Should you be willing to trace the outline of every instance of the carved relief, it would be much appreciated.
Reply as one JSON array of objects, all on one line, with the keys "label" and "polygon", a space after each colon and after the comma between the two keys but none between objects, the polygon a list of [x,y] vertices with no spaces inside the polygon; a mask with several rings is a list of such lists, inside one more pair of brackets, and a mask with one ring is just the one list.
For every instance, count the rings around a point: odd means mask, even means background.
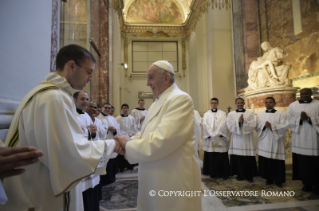
[{"label": "carved relief", "polygon": [[284,65],[282,60],[286,56],[282,49],[278,48],[279,47],[272,48],[267,41],[261,44],[261,48],[264,50],[264,55],[251,63],[248,73],[249,78],[248,81],[249,86],[248,86],[247,90],[254,90],[268,87],[281,86],[287,86],[291,85],[288,79],[288,72],[291,66],[287,65]]}]

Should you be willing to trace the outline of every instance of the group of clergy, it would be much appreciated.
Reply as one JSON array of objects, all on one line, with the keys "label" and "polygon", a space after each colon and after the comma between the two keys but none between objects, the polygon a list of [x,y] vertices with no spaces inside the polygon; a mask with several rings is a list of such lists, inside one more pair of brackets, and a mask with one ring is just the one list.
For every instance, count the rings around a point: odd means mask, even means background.
[{"label": "group of clergy", "polygon": [[[73,97],[77,113],[77,120],[79,125],[83,131],[85,137],[90,141],[109,139],[113,139],[118,134],[127,135],[131,137],[135,135],[139,131],[147,113],[147,111],[144,107],[145,103],[144,100],[138,100],[138,107],[132,110],[129,116],[129,105],[124,103],[121,107],[122,114],[115,118],[113,115],[115,108],[109,103],[104,103],[102,108],[98,103],[89,100],[88,94],[84,91],[79,91],[74,93]],[[113,152],[107,164],[106,170],[107,174],[105,175],[96,175],[94,174],[84,179],[77,185],[76,190],[77,194],[82,191],[82,196],[77,196],[77,200],[80,201],[83,199],[84,210],[99,210],[99,202],[102,198],[101,191],[102,186],[115,182],[115,176],[119,171],[122,172],[126,169],[131,171],[138,164],[130,164],[123,156]]]},{"label": "group of clergy", "polygon": [[[235,102],[237,109],[227,114],[225,112],[218,109],[219,102],[217,98],[212,98],[210,102],[211,109],[204,114],[202,122],[203,130],[202,138],[204,139],[203,148],[204,152],[203,169],[203,174],[208,175],[213,178],[219,177],[227,180],[230,176],[237,175],[236,179],[239,181],[246,180],[253,183],[253,177],[259,175],[266,180],[266,185],[270,185],[274,184],[280,188],[285,181],[286,177],[285,164],[286,154],[285,149],[286,135],[289,126],[292,131],[291,149],[293,154],[293,179],[302,180],[303,186],[301,191],[312,192],[319,195],[319,100],[312,100],[312,90],[305,88],[300,91],[300,100],[291,103],[286,113],[274,109],[276,103],[274,97],[269,97],[265,98],[265,104],[266,110],[261,112],[256,115],[251,111],[244,109],[245,102],[243,98],[237,98]],[[258,141],[254,139],[254,131],[256,131],[258,137]],[[257,168],[256,155],[258,155],[258,171]]]}]

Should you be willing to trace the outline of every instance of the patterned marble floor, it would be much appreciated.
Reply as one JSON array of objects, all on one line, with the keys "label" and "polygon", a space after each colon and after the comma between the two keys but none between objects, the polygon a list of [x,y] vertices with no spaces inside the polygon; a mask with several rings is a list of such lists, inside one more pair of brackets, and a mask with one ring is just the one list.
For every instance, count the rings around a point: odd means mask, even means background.
[{"label": "patterned marble floor", "polygon": [[[225,206],[222,199],[215,196],[211,196],[202,194],[202,211],[278,211],[319,211],[319,201],[316,196],[304,200],[302,199],[310,195],[302,195],[301,200],[297,200],[289,198],[286,200],[275,200],[276,197],[270,202],[266,200],[256,203],[242,198],[234,204],[230,206],[229,205]],[[100,203],[100,211],[136,211],[137,171],[137,170],[133,171],[126,171],[117,175],[117,183],[109,185],[108,187],[104,187],[105,198]],[[211,184],[204,180],[210,180],[205,176],[203,174],[202,178],[204,182],[201,183],[202,193],[209,191],[211,187],[209,188]],[[286,190],[296,190],[298,186],[298,182],[293,183],[286,183]],[[253,186],[257,186],[264,183],[263,179],[256,177]],[[238,184],[238,188],[248,187],[252,183],[242,182]],[[226,180],[229,182],[236,182],[238,181]],[[276,190],[275,186],[272,190]],[[222,185],[218,188],[220,188],[224,185]],[[120,192],[123,194],[118,194]],[[222,183],[222,181],[218,182]]]}]

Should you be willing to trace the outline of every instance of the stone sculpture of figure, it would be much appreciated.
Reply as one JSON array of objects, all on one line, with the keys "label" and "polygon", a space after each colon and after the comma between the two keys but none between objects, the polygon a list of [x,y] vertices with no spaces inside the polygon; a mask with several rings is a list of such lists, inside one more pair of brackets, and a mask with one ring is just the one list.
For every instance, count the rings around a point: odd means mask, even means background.
[{"label": "stone sculpture of figure", "polygon": [[248,90],[253,90],[272,86],[285,85],[289,85],[288,78],[288,71],[291,67],[287,65],[283,65],[282,59],[286,56],[282,49],[276,47],[272,48],[269,43],[266,41],[261,44],[261,48],[264,50],[264,55],[251,63],[250,68],[248,72],[249,77],[248,82],[249,85]]}]

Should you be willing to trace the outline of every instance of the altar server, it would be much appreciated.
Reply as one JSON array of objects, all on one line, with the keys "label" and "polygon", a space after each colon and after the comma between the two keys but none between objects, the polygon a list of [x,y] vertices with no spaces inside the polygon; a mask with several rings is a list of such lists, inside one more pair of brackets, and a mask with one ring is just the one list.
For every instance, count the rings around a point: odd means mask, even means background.
[{"label": "altar server", "polygon": [[235,102],[237,109],[229,113],[227,117],[226,122],[227,126],[231,133],[231,140],[229,148],[230,159],[231,171],[231,175],[237,175],[236,179],[239,181],[243,180],[247,180],[249,182],[253,182],[253,177],[257,175],[256,152],[256,147],[254,143],[253,136],[253,132],[256,127],[256,121],[255,114],[252,112],[244,109],[245,102],[243,98],[236,98]]},{"label": "altar server", "polygon": [[[111,104],[109,103],[105,103],[102,108],[102,110],[100,114],[97,118],[101,120],[103,125],[107,125],[108,129],[107,134],[107,139],[113,139],[114,137],[118,132],[120,130],[119,125],[114,117],[110,115],[111,108]],[[118,154],[114,152],[111,156],[107,164],[107,166],[106,170],[107,174],[105,175],[101,175],[100,178],[100,185],[102,186],[115,182],[116,178],[115,176],[118,172],[118,164],[116,158]]]},{"label": "altar server", "polygon": [[97,140],[96,134],[97,128],[95,124],[91,123],[92,122],[90,117],[85,111],[88,105],[89,99],[88,95],[86,92],[82,91],[78,91],[77,93],[76,91],[73,95],[74,102],[76,107],[78,124],[79,124],[81,128],[84,132],[84,136],[89,140]]},{"label": "altar server", "polygon": [[131,116],[133,116],[135,120],[136,128],[139,132],[140,130],[142,125],[147,114],[147,110],[144,108],[145,102],[143,99],[140,99],[138,102],[138,107],[132,110],[131,112]]},{"label": "altar server", "polygon": [[[130,136],[130,137],[134,136],[137,132],[135,121],[134,117],[128,114],[129,109],[129,105],[127,104],[123,104],[121,107],[122,114],[116,117],[116,119],[118,123],[120,126],[120,130],[119,134],[126,135]],[[120,172],[123,172],[126,167],[129,170],[133,170],[135,164],[131,164],[125,159],[123,155],[118,155],[117,160],[119,167]]]},{"label": "altar server", "polygon": [[203,174],[210,175],[211,178],[220,177],[226,180],[230,174],[230,170],[228,153],[228,149],[229,133],[226,124],[226,113],[218,109],[219,101],[217,98],[212,98],[210,102],[211,109],[204,114],[203,119],[203,137],[205,140],[203,148],[204,152]]},{"label": "altar server", "polygon": [[301,177],[302,182],[304,186],[303,186],[302,190],[308,192],[313,191],[317,194],[319,194],[319,101],[311,99],[312,93],[311,89],[305,88],[300,91],[300,100],[294,102],[290,104],[288,109],[286,113],[289,124],[292,131],[292,139],[291,146],[294,157],[293,161],[296,168],[292,171],[298,171]]},{"label": "altar server", "polygon": [[288,123],[286,119],[286,115],[279,111],[274,109],[275,104],[275,99],[272,97],[267,97],[265,100],[266,111],[260,112],[257,116],[257,134],[259,138],[258,144],[259,166],[259,173],[262,178],[266,179],[266,185],[270,185],[274,183],[279,187],[282,187],[282,183],[284,183],[286,175],[285,166],[285,160],[286,156],[285,151],[285,147],[286,133],[288,129]]}]

